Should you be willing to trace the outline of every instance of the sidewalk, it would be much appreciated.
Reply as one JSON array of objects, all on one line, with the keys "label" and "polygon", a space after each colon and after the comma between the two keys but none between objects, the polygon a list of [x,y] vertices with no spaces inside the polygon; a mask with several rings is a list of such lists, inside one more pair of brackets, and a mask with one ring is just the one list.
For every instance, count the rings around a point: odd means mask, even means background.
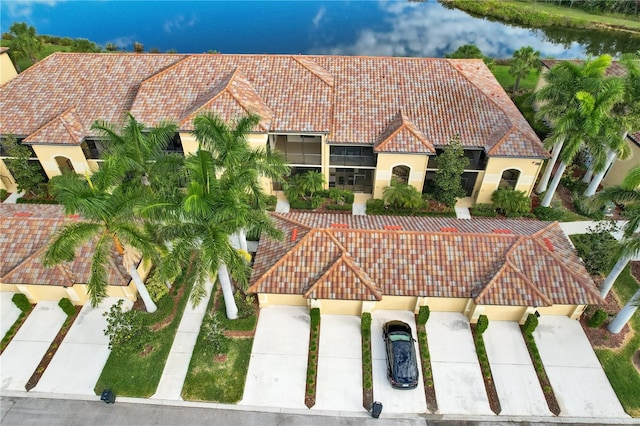
[{"label": "sidewalk", "polygon": [[209,281],[206,285],[207,296],[194,308],[190,300],[187,304],[179,325],[157,389],[150,399],[182,400],[181,395],[181,391],[185,380],[192,355],[209,300],[212,295],[213,282]]}]

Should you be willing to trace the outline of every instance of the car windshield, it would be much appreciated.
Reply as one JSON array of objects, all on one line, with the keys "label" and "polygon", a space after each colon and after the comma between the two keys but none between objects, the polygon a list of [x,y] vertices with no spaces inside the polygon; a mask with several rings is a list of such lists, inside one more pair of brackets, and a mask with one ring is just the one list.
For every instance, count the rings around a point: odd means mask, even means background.
[{"label": "car windshield", "polygon": [[411,339],[408,335],[399,333],[393,333],[389,335],[389,339],[394,342],[399,341],[410,341]]}]

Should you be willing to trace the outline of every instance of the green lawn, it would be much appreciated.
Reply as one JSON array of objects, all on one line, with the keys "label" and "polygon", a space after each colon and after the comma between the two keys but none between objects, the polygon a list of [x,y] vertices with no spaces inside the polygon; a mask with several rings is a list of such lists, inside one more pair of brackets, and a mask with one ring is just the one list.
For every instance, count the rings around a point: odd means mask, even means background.
[{"label": "green lawn", "polygon": [[[38,55],[38,59],[40,60],[46,57],[55,52],[60,52],[58,51],[66,52],[70,51],[70,46],[62,46],[45,43],[42,52]],[[21,58],[14,62],[17,69],[20,73],[28,68],[33,64],[30,59],[26,58]],[[11,48],[11,41],[5,40],[0,40],[0,46],[5,47]]]},{"label": "green lawn", "polygon": [[182,299],[176,300],[176,295],[182,283],[176,282],[169,295],[164,296],[157,304],[159,309],[154,313],[149,314],[147,324],[151,326],[162,323],[171,313],[176,303],[178,304],[175,316],[169,324],[152,334],[153,338],[150,344],[153,349],[149,354],[119,354],[112,351],[94,389],[98,395],[106,388],[110,388],[118,395],[144,398],[149,397],[155,393],[157,387],[180,321],[187,302],[190,288],[185,288]]},{"label": "green lawn", "polygon": [[[498,81],[507,93],[511,94],[516,78],[509,74],[509,65],[494,65],[492,72]],[[532,91],[534,90],[541,74],[532,70],[527,77],[521,80],[519,90]]]},{"label": "green lawn", "polygon": [[[621,349],[617,351],[605,349],[595,349],[596,353],[612,386],[625,410],[634,417],[640,417],[640,378],[640,374],[632,364],[632,357],[635,351],[640,348],[640,311],[636,311],[630,322],[631,327],[635,332],[635,336]],[[626,303],[638,289],[638,284],[629,272],[631,267],[627,266],[614,285],[614,290],[622,304]]]},{"label": "green lawn", "polygon": [[[229,344],[225,359],[216,360],[206,346],[207,344],[203,338],[202,328],[196,344],[182,391],[182,396],[184,400],[211,401],[226,403],[236,403],[242,399],[252,349],[253,337],[235,337],[229,338]],[[234,320],[227,320],[225,315],[224,304],[221,293],[219,297],[218,316],[224,329],[230,331],[249,331],[255,329],[257,318],[255,312],[243,318],[242,316],[249,311],[247,306],[239,306],[241,318]],[[207,312],[211,312],[214,308],[212,296]]]}]

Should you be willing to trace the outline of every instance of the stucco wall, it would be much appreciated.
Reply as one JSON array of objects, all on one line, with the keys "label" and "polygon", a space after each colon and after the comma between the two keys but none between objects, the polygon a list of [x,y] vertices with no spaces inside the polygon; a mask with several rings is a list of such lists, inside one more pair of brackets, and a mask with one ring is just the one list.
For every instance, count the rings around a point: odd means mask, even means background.
[{"label": "stucco wall", "polygon": [[11,80],[17,76],[17,72],[7,52],[3,52],[5,53],[0,54],[0,85],[10,80]]},{"label": "stucco wall", "polygon": [[281,305],[304,306],[308,305],[307,299],[300,295],[270,294],[262,293],[258,294],[258,299],[260,307],[265,307],[271,305]]},{"label": "stucco wall", "polygon": [[616,160],[610,168],[602,182],[603,187],[608,187],[621,184],[630,169],[640,165],[640,146],[639,146],[629,139],[626,140],[631,149],[632,154],[631,157],[625,160]]},{"label": "stucco wall", "polygon": [[409,296],[383,296],[382,301],[375,302],[374,309],[387,310],[403,310],[414,311],[417,303],[417,297]]},{"label": "stucco wall", "polygon": [[[71,287],[35,285],[27,284],[0,284],[0,291],[5,292],[19,292],[25,294],[31,303],[36,303],[43,300],[53,301],[57,301],[63,298],[69,298],[74,305],[83,305],[89,302],[89,298],[86,284],[77,284]],[[135,288],[132,284],[131,286],[107,286],[107,297],[123,297],[132,300],[136,300],[136,292]]]},{"label": "stucco wall", "polygon": [[521,307],[488,305],[484,305],[484,310],[482,314],[487,316],[490,320],[501,321],[520,321],[522,317],[525,313],[527,311],[527,307]]},{"label": "stucco wall", "polygon": [[406,166],[410,168],[409,183],[413,186],[421,193],[422,190],[429,156],[421,154],[401,154],[379,153],[377,159],[376,171],[374,179],[374,198],[382,198],[382,194],[385,188],[390,185],[393,168],[397,166]]},{"label": "stucco wall", "polygon": [[48,145],[32,145],[33,149],[48,177],[51,178],[61,174],[61,172],[55,157],[65,157],[70,160],[76,173],[83,174],[90,171],[89,165],[80,146]]},{"label": "stucco wall", "polygon": [[362,301],[342,300],[329,300],[323,299],[319,301],[321,314],[357,315],[355,316],[360,316],[362,312]]},{"label": "stucco wall", "polygon": [[17,192],[17,186],[15,180],[10,172],[6,166],[4,160],[0,159],[0,189],[3,189],[9,192]]},{"label": "stucco wall", "polygon": [[503,158],[491,157],[488,160],[484,175],[476,200],[477,203],[491,203],[491,196],[498,187],[500,183],[503,172],[510,169],[515,169],[520,171],[520,175],[517,182],[515,190],[524,191],[527,196],[530,196],[535,184],[536,179],[542,168],[543,160],[539,159],[526,158]]},{"label": "stucco wall", "polygon": [[555,305],[550,307],[540,307],[536,309],[540,315],[555,315],[568,316],[571,318],[575,319],[579,318],[583,311],[586,305]]}]

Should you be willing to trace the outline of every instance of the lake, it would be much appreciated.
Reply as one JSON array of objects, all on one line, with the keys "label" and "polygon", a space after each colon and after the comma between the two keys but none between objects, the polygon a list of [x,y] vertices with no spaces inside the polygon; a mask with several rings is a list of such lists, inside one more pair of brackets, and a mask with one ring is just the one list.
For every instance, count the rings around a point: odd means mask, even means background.
[{"label": "lake", "polygon": [[162,52],[173,50],[183,53],[200,53],[214,50],[223,53],[324,54],[440,57],[464,44],[475,44],[489,57],[508,57],[518,48],[529,45],[540,51],[542,56],[563,59],[639,50],[640,38],[621,32],[604,32],[564,29],[533,30],[470,16],[462,11],[446,8],[436,1],[417,2],[401,1],[194,1],[48,1],[3,0],[0,4],[0,30],[5,33],[13,22],[25,21],[36,28],[38,33],[77,38],[87,38],[103,46],[110,42],[129,51],[135,41],[143,43],[145,50],[156,49]]}]

